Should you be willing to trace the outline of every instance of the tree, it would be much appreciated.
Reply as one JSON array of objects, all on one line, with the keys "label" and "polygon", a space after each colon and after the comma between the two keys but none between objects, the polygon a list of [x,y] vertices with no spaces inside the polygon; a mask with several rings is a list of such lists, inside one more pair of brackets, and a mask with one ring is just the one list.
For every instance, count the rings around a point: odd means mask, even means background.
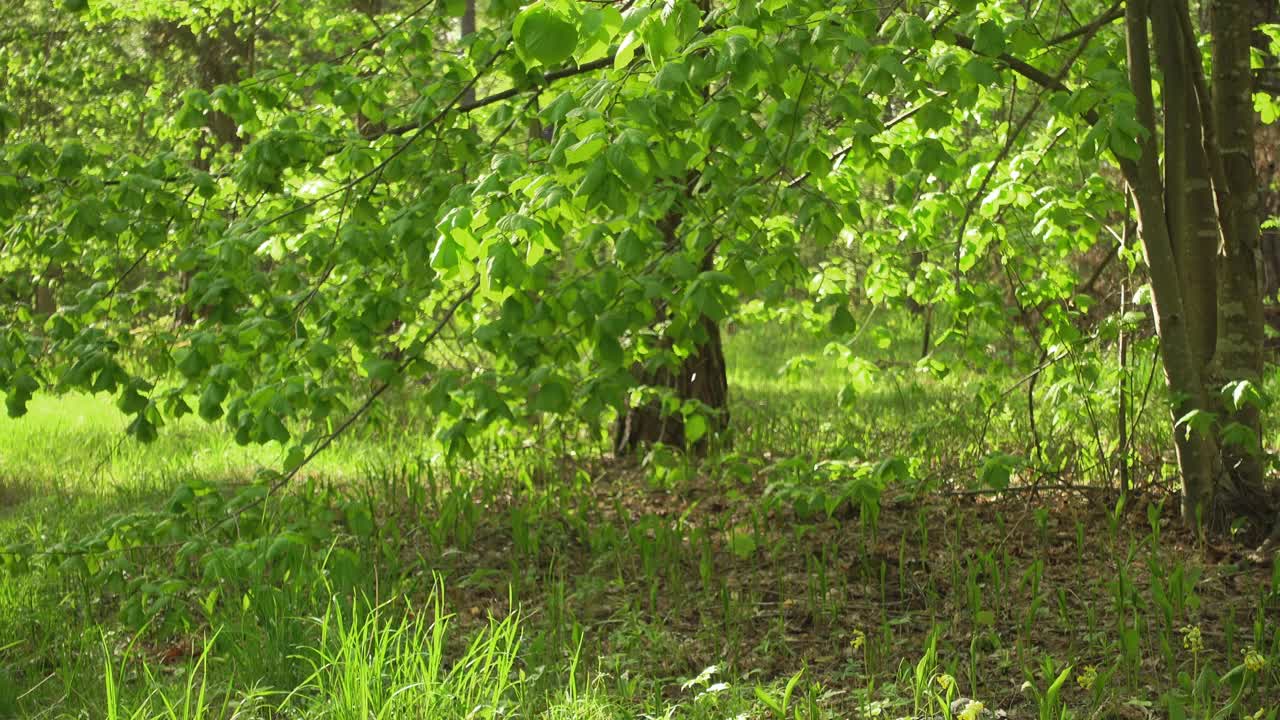
[{"label": "tree", "polygon": [[[145,140],[122,154],[78,137],[91,130],[106,139],[122,133],[111,117],[44,135],[30,116],[3,124],[0,228],[31,278],[55,258],[95,257],[91,269],[63,280],[75,302],[62,303],[46,336],[26,321],[8,321],[0,335],[0,383],[13,413],[41,388],[114,392],[134,419],[131,432],[151,438],[166,419],[192,411],[227,424],[241,442],[278,441],[289,448],[284,478],[385,393],[425,383],[424,401],[440,419],[438,436],[453,453],[494,423],[616,417],[613,448],[627,452],[647,442],[699,447],[726,424],[727,382],[719,325],[745,304],[803,298],[838,343],[855,333],[854,298],[928,308],[926,347],[960,346],[975,363],[994,362],[978,338],[1011,326],[1031,348],[1009,354],[1038,366],[1052,346],[1079,349],[1085,320],[1070,260],[1097,244],[1125,205],[1117,170],[1135,200],[1172,397],[1187,516],[1218,526],[1243,513],[1262,523],[1262,464],[1259,462],[1261,339],[1257,273],[1249,274],[1257,238],[1246,3],[1215,3],[1210,72],[1205,78],[1188,3],[1047,3],[1029,13],[997,2],[903,3],[893,9],[868,0],[630,3],[486,2],[481,24],[473,3],[284,3],[254,26],[253,70],[186,93],[155,63],[146,69],[167,80],[169,104],[131,94],[128,111],[151,109]],[[244,16],[240,0],[205,0],[197,21],[154,6],[91,9],[77,38],[113,24],[189,23]],[[226,117],[243,147],[203,165],[196,158],[209,118]],[[187,326],[156,322],[161,308],[184,301],[209,309]],[[186,294],[148,281],[176,269],[201,268]],[[57,257],[44,239],[52,229],[69,239]],[[1194,268],[1218,266],[1211,283]]]},{"label": "tree", "polygon": [[[1114,103],[1112,117],[1102,118],[1091,108],[1083,114],[1094,127],[1136,126],[1136,144],[1113,142],[1113,149],[1138,213],[1139,232],[1150,274],[1153,306],[1174,422],[1174,434],[1183,486],[1183,513],[1187,521],[1222,529],[1234,518],[1247,517],[1265,527],[1276,521],[1274,501],[1264,479],[1261,442],[1260,388],[1263,363],[1262,293],[1258,267],[1259,242],[1258,185],[1253,165],[1255,131],[1249,51],[1255,20],[1253,3],[1224,0],[1211,4],[1212,85],[1206,77],[1188,2],[1127,1],[1124,12],[1130,101]],[[1012,57],[1004,56],[1010,67],[1043,87],[1066,91],[1062,82]],[[1153,92],[1153,75],[1159,71],[1164,128],[1156,123],[1161,114]],[[1114,9],[1097,20],[1105,23],[1118,16]],[[960,43],[972,47],[973,41],[963,37]]]},{"label": "tree", "polygon": [[[1144,136],[1140,155],[1120,162],[1136,204],[1140,231],[1150,270],[1153,302],[1175,422],[1175,436],[1183,485],[1183,516],[1221,529],[1235,516],[1271,523],[1275,512],[1265,486],[1261,458],[1261,420],[1257,402],[1263,366],[1262,295],[1257,265],[1259,252],[1258,183],[1253,166],[1255,138],[1249,51],[1253,24],[1253,3],[1219,0],[1211,5],[1212,86],[1206,81],[1187,3],[1147,3],[1130,0],[1126,7],[1126,35],[1129,52],[1129,75]],[[1161,70],[1164,113],[1163,134],[1158,132],[1151,76],[1153,65]],[[1151,59],[1148,23],[1156,46],[1156,62]],[[1159,162],[1163,140],[1163,178]]]}]

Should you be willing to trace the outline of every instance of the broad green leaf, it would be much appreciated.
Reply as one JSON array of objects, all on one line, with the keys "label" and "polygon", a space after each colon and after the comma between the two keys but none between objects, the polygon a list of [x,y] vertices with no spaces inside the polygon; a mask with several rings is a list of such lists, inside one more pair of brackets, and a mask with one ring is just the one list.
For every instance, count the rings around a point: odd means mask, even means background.
[{"label": "broad green leaf", "polygon": [[578,164],[594,157],[606,147],[607,137],[602,131],[593,134],[564,150],[564,156],[567,164],[572,165]]},{"label": "broad green leaf", "polygon": [[985,58],[977,57],[973,57],[964,65],[964,70],[978,85],[985,86],[989,86],[998,83],[1000,79],[1000,74],[993,64]]},{"label": "broad green leaf", "polygon": [[524,57],[548,66],[556,65],[570,58],[576,49],[578,38],[578,28],[574,21],[561,12],[554,9],[544,2],[536,2],[523,9],[513,25],[513,35],[518,52]]},{"label": "broad green leaf", "polygon": [[705,436],[709,429],[708,421],[702,414],[693,414],[685,419],[685,441],[691,444],[697,443],[701,438]]},{"label": "broad green leaf", "polygon": [[279,416],[273,413],[268,412],[263,414],[260,420],[260,429],[266,437],[282,444],[287,443],[290,438],[290,434]]},{"label": "broad green leaf", "polygon": [[126,414],[136,414],[142,411],[148,404],[148,399],[140,394],[135,387],[130,386],[120,398],[117,405],[122,412]]},{"label": "broad green leaf", "polygon": [[556,378],[552,378],[541,383],[534,395],[529,407],[536,412],[560,413],[568,409],[570,405],[570,394],[569,389],[565,382]]},{"label": "broad green leaf", "polygon": [[640,45],[640,36],[634,31],[627,34],[623,39],[614,57],[613,65],[615,69],[623,68],[629,65],[632,61]]},{"label": "broad green leaf", "polygon": [[158,436],[157,427],[143,414],[138,414],[126,429],[126,433],[136,438],[141,442],[146,443],[153,442]]},{"label": "broad green leaf", "polygon": [[994,21],[986,21],[979,25],[974,32],[973,43],[973,51],[984,56],[994,57],[1003,53],[1005,48],[1005,35],[1002,27]]},{"label": "broad green leaf", "polygon": [[984,485],[995,490],[1003,490],[1009,487],[1012,474],[1020,463],[1019,459],[1011,455],[998,453],[988,457],[984,462],[981,471],[981,479]]},{"label": "broad green leaf", "polygon": [[746,560],[750,559],[757,549],[757,542],[753,533],[748,531],[739,529],[733,531],[730,537],[730,547],[735,556],[742,560]]},{"label": "broad green leaf", "polygon": [[856,329],[856,322],[853,316],[850,312],[846,304],[842,303],[836,309],[828,325],[829,330],[834,334],[839,335],[847,335],[853,333]]}]

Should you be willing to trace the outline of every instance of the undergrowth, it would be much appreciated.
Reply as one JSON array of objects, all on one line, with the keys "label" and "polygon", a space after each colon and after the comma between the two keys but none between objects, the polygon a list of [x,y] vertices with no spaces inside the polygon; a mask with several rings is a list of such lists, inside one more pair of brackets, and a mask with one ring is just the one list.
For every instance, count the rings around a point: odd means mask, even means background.
[{"label": "undergrowth", "polygon": [[[893,365],[894,339],[866,335],[853,363],[845,348],[815,345],[803,327],[770,325],[765,311],[728,337],[736,432],[703,459],[660,446],[629,462],[607,454],[607,428],[549,423],[495,434],[469,458],[442,453],[408,395],[382,409],[381,423],[341,442],[280,495],[266,498],[254,475],[275,450],[241,448],[217,430],[194,422],[166,428],[152,447],[120,442],[120,415],[94,397],[38,398],[24,421],[0,423],[0,717],[170,719],[223,718],[678,718],[991,717],[1275,718],[1280,702],[1280,562],[1255,562],[1241,543],[1199,537],[1180,526],[1166,492],[1159,419],[1135,425],[1125,462],[1135,482],[1120,487],[1112,442],[1095,428],[1116,420],[1103,401],[1050,391],[1070,367],[1048,373],[1034,440],[1022,406],[1000,394],[1018,378],[937,373],[926,364]],[[1143,365],[1125,371],[1145,380]]]}]

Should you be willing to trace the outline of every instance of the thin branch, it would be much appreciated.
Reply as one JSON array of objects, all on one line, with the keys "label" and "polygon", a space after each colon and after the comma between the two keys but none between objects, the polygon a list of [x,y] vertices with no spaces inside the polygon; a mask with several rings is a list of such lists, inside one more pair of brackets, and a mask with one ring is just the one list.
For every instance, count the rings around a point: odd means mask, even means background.
[{"label": "thin branch", "polygon": [[1050,39],[1045,42],[1046,47],[1052,47],[1069,41],[1081,36],[1094,34],[1107,25],[1124,17],[1123,0],[1117,0],[1109,9],[1097,18],[1089,23]]},{"label": "thin branch", "polygon": [[[385,381],[374,389],[361,404],[330,432],[323,437],[301,460],[272,483],[265,494],[259,496],[237,508],[226,517],[200,533],[206,535],[217,531],[235,521],[247,511],[264,503],[267,498],[282,489],[321,453],[329,447],[369,411],[381,396],[394,385],[394,381]],[[91,555],[109,555],[132,551],[169,549],[189,542],[191,537],[179,542],[123,547],[116,550],[102,550],[40,551],[31,554],[40,557],[65,557]],[[424,348],[432,343],[451,322],[459,308],[474,296],[481,284],[478,277],[446,310],[444,315],[422,343]],[[402,373],[409,365],[421,358],[421,354],[417,354],[404,360],[396,366],[396,374]]]},{"label": "thin branch", "polygon": [[[964,247],[964,235],[967,225],[978,202],[986,193],[989,183],[997,169],[1008,157],[1020,135],[1038,111],[1043,101],[1044,92],[1037,94],[1031,106],[1011,131],[1006,139],[1005,145],[987,170],[977,190],[970,198],[965,208],[956,236],[956,247],[954,255],[955,265],[955,276],[959,279],[961,254]],[[1089,32],[1082,35],[1076,48],[1061,65],[1056,75],[1050,78],[1051,83],[1061,86],[1063,80],[1075,62],[1088,46],[1094,35],[1102,25],[1097,25]]]}]

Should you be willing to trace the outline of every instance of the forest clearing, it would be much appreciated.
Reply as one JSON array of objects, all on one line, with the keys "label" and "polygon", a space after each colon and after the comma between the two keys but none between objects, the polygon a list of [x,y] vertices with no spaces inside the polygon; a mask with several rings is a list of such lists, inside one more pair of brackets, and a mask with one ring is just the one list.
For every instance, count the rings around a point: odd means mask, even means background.
[{"label": "forest clearing", "polygon": [[0,719],[217,720],[295,718],[374,719],[921,720],[1280,717],[1280,491],[1275,318],[1280,317],[1280,182],[1280,6],[1272,0],[898,0],[425,0],[14,0],[0,5],[0,465]]}]

